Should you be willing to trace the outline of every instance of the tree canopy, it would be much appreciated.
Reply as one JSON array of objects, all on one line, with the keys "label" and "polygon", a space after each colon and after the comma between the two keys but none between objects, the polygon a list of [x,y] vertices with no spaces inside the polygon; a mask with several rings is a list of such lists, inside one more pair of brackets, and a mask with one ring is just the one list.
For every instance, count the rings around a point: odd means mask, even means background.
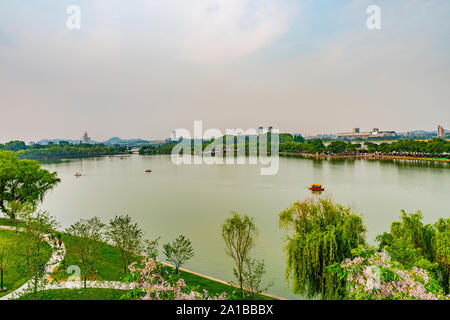
[{"label": "tree canopy", "polygon": [[241,295],[243,294],[244,274],[244,264],[249,258],[250,250],[255,246],[255,237],[258,231],[253,218],[245,215],[240,216],[237,212],[232,212],[232,217],[226,219],[225,222],[222,226],[222,236],[224,240],[226,248],[225,253],[234,260],[236,267],[234,270],[234,274],[239,283]]},{"label": "tree canopy", "polygon": [[449,293],[450,257],[450,219],[446,219],[442,218],[434,224],[423,225],[423,215],[420,211],[410,214],[402,210],[400,220],[401,221],[393,222],[389,233],[384,233],[376,238],[380,244],[380,249],[386,251],[392,259],[399,262],[407,268],[418,267],[426,270],[437,279],[447,294]]},{"label": "tree canopy", "polygon": [[60,180],[57,176],[56,172],[50,172],[41,168],[37,161],[29,160],[19,160],[16,154],[9,151],[0,151],[0,210],[6,215],[14,219],[23,206],[30,205],[34,206],[43,199],[46,192],[52,189]]},{"label": "tree canopy", "polygon": [[336,204],[330,200],[318,198],[295,203],[280,213],[279,218],[280,227],[286,230],[289,234],[286,239],[285,251],[287,260],[286,278],[292,281],[292,290],[294,294],[300,294],[310,298],[315,298],[319,296],[323,299],[337,299],[345,296],[345,281],[334,275],[326,268],[336,262],[340,262],[347,258],[351,257],[351,250],[365,243],[365,233],[366,229],[360,216],[352,212],[351,208]]}]

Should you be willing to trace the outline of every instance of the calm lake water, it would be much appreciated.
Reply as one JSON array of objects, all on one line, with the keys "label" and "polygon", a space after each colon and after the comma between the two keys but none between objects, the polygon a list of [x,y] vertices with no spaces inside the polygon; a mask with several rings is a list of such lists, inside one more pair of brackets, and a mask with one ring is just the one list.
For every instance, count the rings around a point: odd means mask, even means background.
[{"label": "calm lake water", "polygon": [[[401,209],[411,211],[422,210],[426,223],[431,223],[442,217],[450,217],[450,165],[445,163],[351,160],[323,160],[280,158],[280,170],[276,176],[260,176],[258,167],[253,165],[185,165],[177,166],[171,163],[170,156],[144,156],[134,155],[128,158],[112,157],[70,160],[43,165],[48,169],[57,172],[62,181],[45,199],[42,207],[55,215],[64,228],[81,218],[99,216],[106,222],[115,215],[128,214],[143,228],[149,238],[162,237],[162,243],[172,240],[180,234],[188,236],[194,244],[195,256],[185,267],[192,270],[228,281],[232,279],[232,259],[225,255],[223,241],[221,237],[221,225],[233,210],[254,217],[259,230],[257,245],[253,253],[256,258],[265,260],[268,271],[266,277],[276,283],[268,292],[290,298],[302,298],[292,295],[285,278],[285,259],[283,251],[284,232],[278,228],[278,213],[295,201],[311,197],[308,187],[311,183],[323,183],[327,191],[337,202],[350,205],[363,216],[368,229],[367,237],[372,243],[377,234],[388,231],[392,222],[398,219]],[[84,175],[78,179],[74,177],[74,172],[80,172]],[[153,169],[152,173],[144,173],[147,168]]]}]

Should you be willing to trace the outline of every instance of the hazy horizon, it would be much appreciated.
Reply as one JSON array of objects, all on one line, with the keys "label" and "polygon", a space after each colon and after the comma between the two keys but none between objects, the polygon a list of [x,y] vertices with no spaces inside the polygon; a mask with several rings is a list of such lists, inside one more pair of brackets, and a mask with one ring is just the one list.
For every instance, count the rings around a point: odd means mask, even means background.
[{"label": "hazy horizon", "polygon": [[[254,0],[126,1],[113,0],[33,1],[0,2],[0,102],[1,110],[0,141],[21,140],[28,142],[44,139],[79,139],[86,130],[95,141],[103,141],[113,137],[159,140],[169,137],[172,130],[178,128],[193,129],[194,120],[202,120],[204,128],[243,129],[272,126],[284,132],[310,134],[348,132],[355,126],[365,131],[375,127],[400,132],[415,130],[435,131],[438,124],[448,130],[450,126],[450,61],[449,56],[450,4],[448,0],[417,0],[395,1],[344,0],[338,1]],[[368,30],[366,8],[374,3],[381,8],[381,30]],[[65,26],[69,15],[66,11],[71,4],[81,8],[81,30],[70,30]]]}]

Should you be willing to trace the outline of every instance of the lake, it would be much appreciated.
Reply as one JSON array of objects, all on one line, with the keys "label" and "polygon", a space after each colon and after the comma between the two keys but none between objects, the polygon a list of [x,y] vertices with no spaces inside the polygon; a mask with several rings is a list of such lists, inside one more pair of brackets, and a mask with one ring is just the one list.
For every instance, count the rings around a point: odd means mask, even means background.
[{"label": "lake", "polygon": [[[43,167],[56,172],[63,181],[46,196],[42,208],[50,211],[65,228],[79,219],[99,216],[106,224],[114,215],[128,214],[143,228],[150,239],[161,235],[161,243],[171,241],[181,233],[191,239],[196,255],[187,263],[186,268],[227,281],[233,280],[232,270],[233,266],[232,259],[225,255],[223,241],[221,237],[221,225],[232,210],[255,217],[259,232],[254,257],[265,260],[267,268],[266,280],[274,280],[276,284],[268,292],[289,298],[302,298],[292,295],[285,278],[285,258],[283,252],[283,238],[286,234],[278,228],[278,213],[297,200],[302,200],[312,196],[308,188],[311,183],[323,183],[326,193],[339,203],[350,205],[359,213],[363,214],[368,229],[367,239],[373,243],[376,235],[389,230],[391,223],[399,217],[401,208],[411,212],[421,209],[426,223],[432,223],[440,217],[449,217],[450,199],[450,165],[446,163],[336,159],[320,160],[292,158],[280,158],[280,168],[278,174],[273,176],[261,176],[258,165],[174,165],[169,156],[147,156],[133,155],[122,160],[118,157],[109,157],[69,160],[56,163],[45,163]],[[74,172],[81,172],[83,177],[75,178]],[[147,168],[151,169],[152,173],[144,173]]]}]

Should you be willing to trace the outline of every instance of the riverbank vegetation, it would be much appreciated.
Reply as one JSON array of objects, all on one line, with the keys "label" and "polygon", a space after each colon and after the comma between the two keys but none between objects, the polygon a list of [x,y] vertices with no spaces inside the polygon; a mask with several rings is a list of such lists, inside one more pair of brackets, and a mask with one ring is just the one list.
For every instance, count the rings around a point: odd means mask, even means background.
[{"label": "riverbank vegetation", "polygon": [[52,222],[45,213],[41,213],[34,218],[23,222],[20,233],[12,226],[10,230],[0,229],[0,297],[15,290],[27,281],[31,280],[33,285],[31,289],[36,293],[40,284],[40,280],[48,263],[52,251],[50,246],[43,240],[39,231],[48,231],[48,228]]},{"label": "riverbank vegetation", "polygon": [[0,151],[0,211],[14,220],[19,213],[33,211],[37,204],[42,201],[45,195],[49,190],[53,189],[60,180],[57,176],[56,172],[50,172],[41,168],[40,164],[36,161],[30,160],[19,160],[18,156],[9,151]]},{"label": "riverbank vegetation", "polygon": [[235,264],[235,268],[233,268],[233,273],[237,281],[241,296],[244,296],[246,290],[253,300],[262,292],[267,290],[274,284],[271,281],[266,287],[262,288],[262,278],[265,273],[265,265],[263,260],[259,261],[251,258],[250,252],[255,245],[256,238],[258,231],[253,218],[246,215],[240,215],[236,212],[232,212],[232,216],[226,219],[222,227],[222,237],[225,243],[225,253],[232,258]]},{"label": "riverbank vegetation", "polygon": [[[289,134],[283,133],[279,135],[279,153],[303,154],[307,154],[335,156],[341,155],[346,156],[371,154],[372,155],[386,155],[425,158],[441,158],[450,159],[450,141],[439,138],[433,139],[428,141],[408,139],[394,140],[391,142],[383,142],[378,144],[370,141],[352,143],[348,141],[334,140],[325,144],[323,140],[317,139],[305,141],[301,136],[293,136]],[[259,150],[259,143],[256,136],[231,137],[233,149],[235,153],[241,150],[245,154],[249,154],[250,147],[256,147],[255,150]],[[179,142],[172,142],[165,144],[141,147],[139,153],[144,155],[165,154],[171,154],[173,149]],[[226,152],[227,145],[226,142],[227,138],[225,135],[221,140],[197,141],[200,151],[214,153],[214,149]],[[186,144],[191,153],[195,152],[195,140],[185,140],[181,142]],[[270,153],[271,149],[271,136],[269,133],[263,141],[267,141],[267,152]]]},{"label": "riverbank vegetation", "polygon": [[286,275],[292,282],[292,290],[294,294],[300,294],[309,298],[314,298],[318,296],[322,299],[339,299],[345,296],[345,281],[335,276],[326,269],[329,265],[341,261],[350,256],[352,249],[365,244],[365,235],[366,229],[360,216],[352,212],[351,208],[333,203],[329,198],[297,202],[280,213],[279,218],[280,227],[290,233],[286,240],[285,252],[287,264]]},{"label": "riverbank vegetation", "polygon": [[[53,248],[43,241],[42,235],[46,233],[50,234],[52,241],[60,241],[64,244],[66,253],[60,265],[53,270],[49,276],[36,284],[35,290],[28,290],[22,298],[37,299],[112,299],[173,298],[182,297],[175,294],[179,290],[185,294],[184,298],[207,299],[246,299],[250,298],[264,300],[273,298],[247,291],[242,296],[233,285],[216,281],[163,263],[157,260],[158,250],[157,240],[147,241],[142,230],[127,216],[115,216],[108,225],[103,224],[98,218],[82,219],[71,226],[66,230],[71,233],[59,232],[52,229],[36,229],[36,222],[29,224],[23,220],[0,219],[0,224],[11,228],[11,230],[0,230],[0,247],[4,247],[8,244],[29,243],[21,239],[26,235],[33,235],[37,239],[31,244],[44,246],[47,250],[46,254],[33,254],[37,247],[32,245],[28,253],[16,251],[12,246],[7,248],[8,255],[15,261],[16,255],[24,259],[29,256],[39,256],[41,260],[33,265],[39,274],[34,273],[30,268],[22,274],[17,271],[22,269],[16,265],[10,264],[4,269],[9,271],[5,283],[9,290],[2,293],[6,294],[17,288],[31,278],[40,279],[44,274],[45,267],[51,254],[58,246]],[[127,262],[131,264],[124,270],[123,265],[123,248],[104,242],[106,230],[114,224],[116,229],[118,220],[124,222],[116,240],[122,243],[133,243],[134,251],[127,256]],[[86,288],[86,281],[94,281],[133,282],[140,281],[141,285],[131,290],[122,290],[95,288]],[[167,243],[165,251],[170,247],[171,253],[176,255],[180,260],[187,261],[184,253],[188,252],[187,258],[192,255],[193,249],[184,237],[180,237],[172,243]],[[39,212],[30,215],[30,221],[54,221],[48,214]],[[63,286],[66,281],[84,281],[84,289],[65,289]],[[167,285],[163,291],[145,291],[152,285],[157,288],[156,283],[150,281],[154,278],[159,278],[158,283]],[[45,284],[62,284],[62,289],[42,290]],[[146,278],[150,270],[153,278]],[[179,249],[180,238],[183,245]],[[44,214],[47,219],[41,219]],[[135,244],[141,242],[140,246]],[[18,272],[9,272],[13,270]]]},{"label": "riverbank vegetation", "polygon": [[285,249],[286,255],[286,277],[292,281],[293,294],[303,294],[310,298],[372,300],[450,299],[448,278],[450,255],[450,219],[441,219],[433,225],[423,225],[421,213],[408,214],[403,211],[399,222],[392,223],[391,233],[385,233],[377,237],[379,248],[368,246],[365,240],[365,227],[361,217],[353,213],[350,208],[335,204],[330,199],[317,199],[295,203],[280,213],[280,227],[288,232]]},{"label": "riverbank vegetation", "polygon": [[57,144],[50,142],[45,145],[35,144],[31,145],[27,145],[22,141],[11,141],[4,144],[0,144],[0,150],[3,150],[15,152],[20,159],[48,160],[55,159],[81,158],[84,157],[93,157],[111,155],[124,154],[128,153],[128,148],[125,146],[107,146],[103,144],[87,144],[83,143],[75,144],[65,141],[61,141]]}]

